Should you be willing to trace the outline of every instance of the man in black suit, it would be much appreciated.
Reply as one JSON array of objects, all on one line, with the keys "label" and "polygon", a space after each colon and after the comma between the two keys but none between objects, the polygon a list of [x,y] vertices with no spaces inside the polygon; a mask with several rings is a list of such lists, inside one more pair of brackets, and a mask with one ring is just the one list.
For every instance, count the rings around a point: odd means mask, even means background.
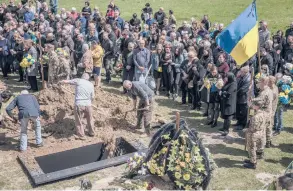
[{"label": "man in black suit", "polygon": [[248,98],[249,94],[250,80],[251,76],[249,72],[249,66],[244,66],[246,67],[242,67],[240,71],[240,74],[237,80],[237,98],[236,111],[236,115],[237,123],[234,125],[237,126],[237,130],[241,130],[244,128],[245,128],[247,122],[248,108]]}]

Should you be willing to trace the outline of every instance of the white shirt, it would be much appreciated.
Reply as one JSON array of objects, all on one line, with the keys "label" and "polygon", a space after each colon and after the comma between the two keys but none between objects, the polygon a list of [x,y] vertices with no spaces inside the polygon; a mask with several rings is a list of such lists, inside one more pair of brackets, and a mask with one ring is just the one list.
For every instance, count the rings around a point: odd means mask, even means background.
[{"label": "white shirt", "polygon": [[94,98],[95,93],[94,92],[94,86],[90,81],[83,79],[73,79],[72,81],[71,79],[69,83],[76,86],[75,91],[75,105],[78,106],[91,106],[92,102],[92,101]]}]

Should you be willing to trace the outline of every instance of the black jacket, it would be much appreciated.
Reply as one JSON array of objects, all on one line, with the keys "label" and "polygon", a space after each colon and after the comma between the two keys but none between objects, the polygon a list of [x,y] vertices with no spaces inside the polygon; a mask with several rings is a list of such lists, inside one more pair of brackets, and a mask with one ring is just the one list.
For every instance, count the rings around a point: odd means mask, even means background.
[{"label": "black jacket", "polygon": [[221,113],[222,117],[227,116],[228,116],[232,115],[236,113],[236,109],[237,93],[237,82],[235,81],[236,82],[228,83],[222,88],[221,100],[220,104],[221,108]]},{"label": "black jacket", "polygon": [[237,104],[245,104],[247,103],[249,87],[250,85],[250,74],[245,75],[247,76],[241,77],[238,79],[237,80]]},{"label": "black jacket", "polygon": [[265,65],[264,64],[268,65],[269,69],[270,76],[271,75],[273,75],[274,69],[274,62],[272,57],[268,52],[266,55],[262,57],[261,61],[261,65]]}]

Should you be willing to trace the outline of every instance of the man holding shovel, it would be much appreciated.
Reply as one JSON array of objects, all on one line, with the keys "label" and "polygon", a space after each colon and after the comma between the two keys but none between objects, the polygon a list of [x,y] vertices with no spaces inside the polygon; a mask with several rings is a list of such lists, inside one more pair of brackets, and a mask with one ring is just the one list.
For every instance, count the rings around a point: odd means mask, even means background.
[{"label": "man holding shovel", "polygon": [[75,103],[74,112],[75,116],[76,134],[76,138],[81,140],[85,140],[84,126],[83,126],[82,122],[82,118],[85,116],[87,120],[87,124],[89,129],[89,136],[93,137],[95,136],[93,120],[92,113],[92,102],[94,98],[95,93],[94,92],[94,86],[89,80],[89,75],[88,73],[84,73],[80,80],[79,78],[71,80],[66,80],[60,81],[60,84],[70,84],[75,86]]},{"label": "man holding shovel", "polygon": [[[145,131],[147,135],[150,135],[151,121],[152,120],[153,100],[154,92],[144,83],[137,81],[132,82],[128,80],[124,80],[123,86],[130,94],[133,100],[133,102],[134,106],[133,111],[137,111],[137,128],[141,130],[142,122],[144,125]],[[137,109],[137,96],[140,100]]]}]

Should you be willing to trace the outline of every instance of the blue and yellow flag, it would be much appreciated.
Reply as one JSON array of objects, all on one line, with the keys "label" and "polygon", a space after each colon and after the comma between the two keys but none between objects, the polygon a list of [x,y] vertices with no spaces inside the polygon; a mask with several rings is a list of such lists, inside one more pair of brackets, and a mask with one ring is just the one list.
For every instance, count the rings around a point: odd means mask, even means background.
[{"label": "blue and yellow flag", "polygon": [[248,7],[247,7],[245,11],[241,13],[241,15],[236,19],[225,29],[224,29],[216,39],[217,44],[225,51],[231,55],[235,60],[238,65],[242,65],[255,54],[257,53],[259,36],[258,31],[258,25],[257,18],[256,5],[255,1]]}]

